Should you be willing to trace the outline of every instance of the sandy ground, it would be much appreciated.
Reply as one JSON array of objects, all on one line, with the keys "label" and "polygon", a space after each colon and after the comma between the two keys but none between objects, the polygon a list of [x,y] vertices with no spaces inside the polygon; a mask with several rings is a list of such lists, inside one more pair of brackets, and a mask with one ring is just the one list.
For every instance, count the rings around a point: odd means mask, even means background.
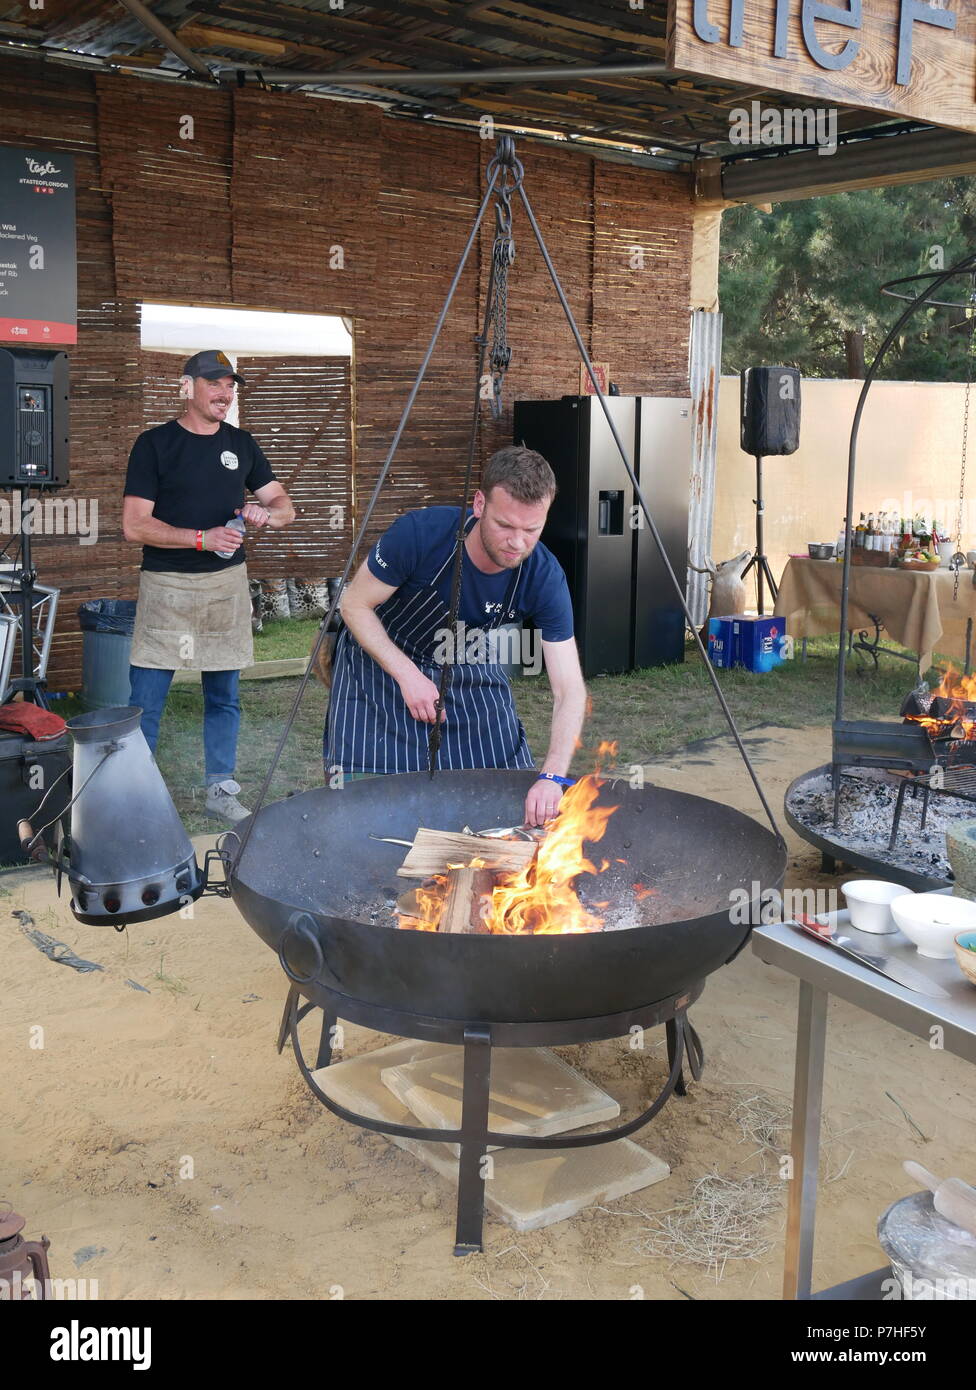
[{"label": "sandy ground", "polygon": [[[676,1098],[637,1139],[672,1165],[672,1176],[655,1187],[538,1232],[519,1235],[489,1217],[484,1255],[453,1259],[453,1196],[450,1185],[384,1139],[340,1124],[306,1093],[290,1055],[277,1056],[273,1046],[286,983],[276,960],[228,902],[207,898],[190,922],[171,916],[121,934],[76,924],[48,874],[25,870],[0,877],[4,988],[0,1038],[4,1069],[1,1192],[28,1219],[27,1235],[48,1234],[54,1275],[98,1280],[101,1298],[601,1299],[778,1298],[782,1283],[782,1215],[767,1225],[769,1250],[757,1260],[728,1265],[720,1282],[690,1263],[640,1253],[650,1220],[686,1197],[707,1171],[735,1179],[762,1171],[755,1144],[744,1142],[731,1112],[741,1100],[761,1092],[788,1106],[792,1085],[796,983],[747,951],[711,979],[692,1016],[707,1050],[705,1076],[686,1099]],[[965,1063],[836,1000],[830,1013],[825,1111],[831,1139],[823,1159],[815,1281],[825,1286],[882,1265],[874,1227],[886,1205],[913,1188],[899,1165],[912,1156],[936,1172],[976,1179],[974,1073]],[[622,1041],[558,1050],[634,1114],[659,1088],[666,1073],[662,1029],[640,1055]],[[650,767],[653,780],[758,812],[758,800],[732,743],[714,740]],[[763,727],[747,738],[776,815],[790,779],[829,757],[829,730]],[[24,937],[10,911],[19,908],[105,972],[83,974],[49,961]],[[791,852],[788,885],[823,885],[817,854],[789,833]],[[346,1056],[387,1041],[349,1027]],[[928,1138],[921,1140],[885,1092],[893,1094]]]}]

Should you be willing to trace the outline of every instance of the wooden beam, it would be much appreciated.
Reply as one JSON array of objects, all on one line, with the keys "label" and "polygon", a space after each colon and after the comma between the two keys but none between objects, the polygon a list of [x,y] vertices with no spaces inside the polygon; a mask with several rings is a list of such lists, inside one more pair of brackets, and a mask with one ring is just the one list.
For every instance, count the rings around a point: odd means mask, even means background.
[{"label": "wooden beam", "polygon": [[837,192],[929,181],[952,176],[976,174],[976,136],[944,129],[935,129],[915,134],[890,136],[841,146],[830,158],[822,158],[814,151],[803,151],[771,159],[741,160],[725,164],[722,181],[723,193],[727,201],[757,203],[798,200]]}]

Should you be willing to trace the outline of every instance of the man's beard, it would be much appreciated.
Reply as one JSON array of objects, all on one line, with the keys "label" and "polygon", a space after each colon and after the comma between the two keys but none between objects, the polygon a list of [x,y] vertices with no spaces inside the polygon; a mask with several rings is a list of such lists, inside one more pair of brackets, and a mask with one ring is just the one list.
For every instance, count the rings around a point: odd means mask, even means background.
[{"label": "man's beard", "polygon": [[481,541],[484,549],[490,560],[497,565],[507,569],[515,568],[525,559],[528,552],[521,552],[514,558],[504,553],[500,548],[496,548],[489,540],[482,527],[481,532]]}]

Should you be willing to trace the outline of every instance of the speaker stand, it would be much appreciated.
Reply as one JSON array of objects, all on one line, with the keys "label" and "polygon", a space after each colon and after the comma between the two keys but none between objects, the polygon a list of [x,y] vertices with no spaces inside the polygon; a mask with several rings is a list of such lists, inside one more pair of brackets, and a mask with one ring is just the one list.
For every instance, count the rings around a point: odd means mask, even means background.
[{"label": "speaker stand", "polygon": [[[15,584],[19,586],[19,603],[18,624],[21,642],[22,676],[11,680],[6,693],[8,702],[16,693],[22,693],[25,701],[46,709],[50,707],[46,696],[45,659],[42,653],[40,675],[35,672],[34,660],[35,652],[34,611],[37,574],[33,564],[31,545],[31,524],[29,518],[29,486],[23,486],[21,491],[20,552],[18,567],[11,576],[11,598]],[[11,611],[18,611],[10,603]]]},{"label": "speaker stand", "polygon": [[744,570],[742,575],[743,581],[751,568],[756,567],[757,597],[757,612],[760,617],[764,616],[764,579],[768,583],[773,604],[778,600],[778,589],[770,569],[764,549],[764,506],[762,472],[762,458],[756,455],[757,495],[753,502],[756,508],[756,549]]}]

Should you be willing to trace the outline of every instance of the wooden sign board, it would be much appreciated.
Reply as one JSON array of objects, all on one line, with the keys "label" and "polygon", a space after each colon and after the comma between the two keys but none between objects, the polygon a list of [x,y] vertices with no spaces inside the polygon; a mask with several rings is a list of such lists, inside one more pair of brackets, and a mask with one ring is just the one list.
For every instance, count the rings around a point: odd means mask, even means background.
[{"label": "wooden sign board", "polygon": [[813,99],[813,104],[854,106],[976,133],[976,7],[971,0],[854,0],[836,4],[821,0],[669,0],[668,62],[677,71],[740,83],[753,97],[763,89],[780,93]]}]

